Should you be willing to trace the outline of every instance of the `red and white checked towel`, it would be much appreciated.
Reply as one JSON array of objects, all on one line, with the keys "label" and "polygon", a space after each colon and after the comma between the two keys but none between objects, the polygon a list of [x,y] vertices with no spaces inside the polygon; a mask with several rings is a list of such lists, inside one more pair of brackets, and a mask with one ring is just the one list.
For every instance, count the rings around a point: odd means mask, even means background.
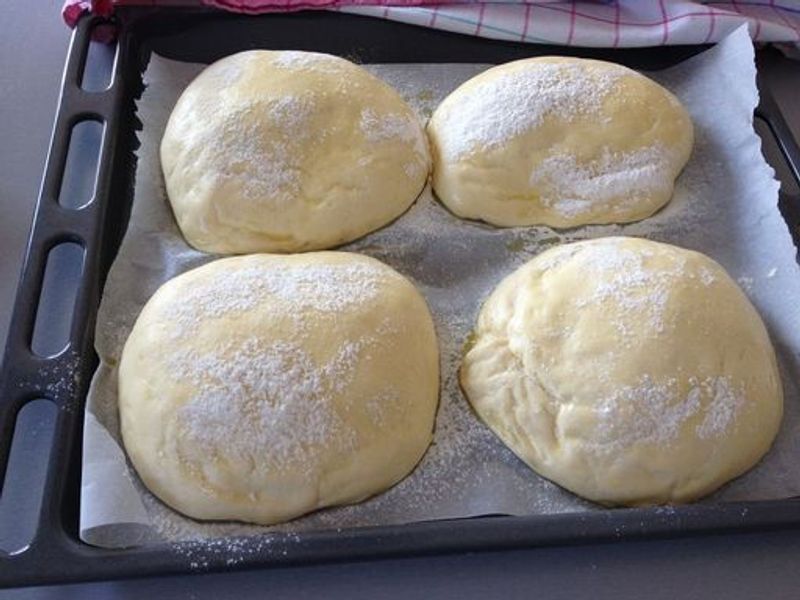
[{"label": "red and white checked towel", "polygon": [[[382,18],[455,32],[497,39],[553,44],[598,47],[633,47],[716,42],[743,23],[747,23],[754,41],[800,43],[800,0],[748,0],[725,2],[680,0],[555,1],[533,0],[502,0],[474,2],[444,2],[433,0],[176,0],[167,0],[164,4],[204,4],[238,12],[255,13],[312,9],[327,9]],[[91,10],[108,15],[116,4],[162,4],[157,0],[67,0],[64,9],[65,20],[72,26],[83,11]]]}]

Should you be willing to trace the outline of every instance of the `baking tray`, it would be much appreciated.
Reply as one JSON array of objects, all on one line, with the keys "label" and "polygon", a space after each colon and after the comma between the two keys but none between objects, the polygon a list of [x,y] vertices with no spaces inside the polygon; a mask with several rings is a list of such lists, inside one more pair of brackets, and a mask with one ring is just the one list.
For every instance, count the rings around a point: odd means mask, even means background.
[{"label": "baking tray", "polygon": [[[72,37],[50,149],[13,312],[0,379],[0,476],[5,475],[17,414],[31,400],[46,398],[59,407],[36,530],[30,545],[13,554],[0,553],[0,587],[267,567],[464,552],[508,550],[535,546],[796,528],[800,525],[800,498],[772,501],[688,505],[671,508],[620,509],[524,517],[493,516],[389,526],[270,535],[268,544],[259,536],[236,540],[236,560],[232,562],[224,544],[162,544],[123,550],[102,549],[83,544],[78,537],[79,498],[83,409],[87,389],[97,361],[92,345],[96,314],[104,281],[125,229],[133,195],[137,122],[133,105],[142,88],[141,76],[151,51],[176,60],[209,62],[238,51],[254,48],[317,50],[337,54],[362,62],[430,62],[498,63],[534,55],[557,54],[600,58],[647,70],[663,69],[708,48],[695,46],[616,50],[545,46],[493,41],[346,14],[314,12],[248,17],[201,9],[120,8],[111,24],[118,30],[118,45],[110,87],[95,93],[80,89],[92,30],[109,23],[90,16],[82,18]],[[53,357],[36,356],[30,346],[49,250],[64,241],[80,244],[85,253],[66,349]],[[78,209],[64,208],[58,202],[73,125],[87,119],[105,124],[93,201]],[[800,186],[800,151],[768,90],[761,84],[761,103],[756,114],[764,121],[794,180]],[[780,207],[797,244],[800,227],[800,196],[781,193]],[[56,376],[71,374],[70,385],[53,385]]]}]

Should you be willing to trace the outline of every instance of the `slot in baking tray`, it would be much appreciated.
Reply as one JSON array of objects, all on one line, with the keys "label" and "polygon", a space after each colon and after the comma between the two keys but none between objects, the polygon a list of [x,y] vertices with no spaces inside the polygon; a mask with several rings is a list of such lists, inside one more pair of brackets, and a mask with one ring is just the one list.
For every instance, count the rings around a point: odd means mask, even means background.
[{"label": "slot in baking tray", "polygon": [[[314,12],[248,17],[201,9],[120,8],[112,23],[84,16],[72,36],[51,144],[12,317],[0,380],[0,476],[5,476],[17,415],[25,404],[43,398],[59,407],[35,533],[30,544],[12,554],[0,552],[0,587],[118,578],[199,571],[212,571],[474,551],[493,551],[547,545],[691,535],[705,533],[786,529],[800,526],[800,499],[691,505],[669,508],[620,509],[519,517],[499,516],[290,534],[277,533],[236,540],[236,561],[232,565],[225,544],[162,544],[124,550],[110,550],[85,545],[78,537],[81,444],[84,400],[97,360],[92,346],[95,318],[105,278],[124,233],[132,200],[137,126],[134,103],[142,88],[141,76],[151,51],[175,60],[209,62],[238,51],[254,48],[317,50],[337,54],[362,62],[427,62],[499,63],[534,55],[557,54],[599,58],[646,70],[663,69],[706,49],[703,45],[619,50],[560,47],[494,41],[338,13]],[[49,250],[66,242],[82,246],[83,254],[66,349],[54,356],[43,357],[32,352],[31,343]],[[88,120],[103,123],[93,198],[76,207],[58,203],[74,124]],[[86,92],[80,88],[92,32],[97,25],[117,28],[118,44],[110,87]],[[800,151],[768,90],[760,80],[761,103],[757,111],[786,163],[785,168],[800,186]],[[800,197],[782,192],[779,206],[798,244]]]}]

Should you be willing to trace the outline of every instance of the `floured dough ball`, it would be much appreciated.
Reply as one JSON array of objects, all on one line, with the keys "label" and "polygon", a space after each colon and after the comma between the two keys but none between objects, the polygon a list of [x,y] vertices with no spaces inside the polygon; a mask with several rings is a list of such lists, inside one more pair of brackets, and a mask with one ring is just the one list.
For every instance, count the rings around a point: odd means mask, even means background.
[{"label": "floured dough ball", "polygon": [[640,505],[691,501],[712,491],[751,468],[769,450],[782,420],[782,389],[774,352],[762,321],[753,306],[720,265],[704,255],[665,244],[634,238],[606,238],[565,245],[543,252],[502,281],[483,306],[476,327],[474,344],[466,355],[459,376],[473,408],[506,445],[539,474],[588,499],[611,505]]},{"label": "floured dough ball", "polygon": [[144,307],[126,343],[119,366],[119,404],[122,437],[130,459],[146,486],[166,504],[196,519],[228,519],[267,524],[283,521],[323,507],[355,502],[382,491],[406,476],[422,457],[431,440],[438,397],[438,352],[433,322],[424,300],[409,281],[377,260],[355,254],[326,252],[292,256],[254,255],[217,260],[166,282]]},{"label": "floured dough ball", "polygon": [[543,57],[517,61],[492,68],[463,84],[446,98],[432,116],[428,128],[434,160],[433,187],[445,206],[461,217],[478,219],[500,226],[545,225],[562,228],[588,224],[633,222],[651,215],[671,199],[675,180],[690,157],[693,141],[693,127],[688,113],[671,93],[649,79],[625,67],[601,61],[558,57]]},{"label": "floured dough ball", "polygon": [[419,119],[394,89],[350,61],[329,55],[291,51],[249,51],[227,57],[206,68],[185,90],[172,111],[161,144],[161,160],[167,191],[179,227],[189,244],[203,251],[217,253],[288,252],[327,248],[358,238],[398,217],[413,203],[427,181],[430,163],[427,141]]}]

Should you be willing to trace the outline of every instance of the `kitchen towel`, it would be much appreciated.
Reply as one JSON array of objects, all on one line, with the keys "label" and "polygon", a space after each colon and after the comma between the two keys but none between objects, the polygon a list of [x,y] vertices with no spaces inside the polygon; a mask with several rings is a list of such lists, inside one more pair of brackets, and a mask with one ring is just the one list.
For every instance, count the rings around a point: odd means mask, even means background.
[{"label": "kitchen towel", "polygon": [[556,1],[520,0],[469,2],[440,2],[432,0],[165,0],[66,0],[63,13],[68,24],[74,25],[82,13],[88,11],[108,16],[115,5],[207,5],[236,12],[251,13],[291,11],[307,9],[325,9],[388,19],[410,24],[488,38],[536,43],[596,47],[635,47],[711,43],[719,41],[741,25],[746,23],[753,41],[800,43],[800,0],[755,0],[724,2],[681,0]]}]

